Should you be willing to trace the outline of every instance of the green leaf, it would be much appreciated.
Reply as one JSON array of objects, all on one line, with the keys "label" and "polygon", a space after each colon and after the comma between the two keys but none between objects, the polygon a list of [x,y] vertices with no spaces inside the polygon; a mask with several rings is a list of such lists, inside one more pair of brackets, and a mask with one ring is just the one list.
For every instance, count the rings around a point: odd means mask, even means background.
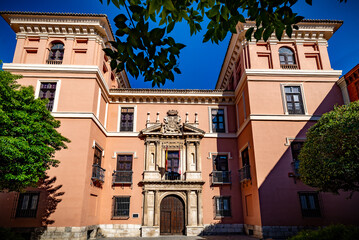
[{"label": "green leaf", "polygon": [[312,0],[305,0],[306,3],[312,6]]},{"label": "green leaf", "polygon": [[276,36],[279,41],[281,40],[283,34],[284,28],[284,26],[280,26],[276,28],[275,31]]},{"label": "green leaf", "polygon": [[124,22],[128,20],[126,16],[124,14],[121,14],[117,15],[114,19],[115,24],[117,22]]},{"label": "green leaf", "polygon": [[183,49],[186,45],[179,43],[177,43],[176,46],[179,50]]},{"label": "green leaf", "polygon": [[215,6],[207,12],[206,13],[208,18],[212,18],[216,16],[217,15],[219,15],[219,11],[220,5],[217,5]]},{"label": "green leaf", "polygon": [[173,29],[175,25],[175,21],[173,21],[169,23],[167,27],[167,33],[170,33]]},{"label": "green leaf", "polygon": [[112,56],[113,54],[113,50],[109,48],[107,48],[103,49],[103,50],[107,56]]},{"label": "green leaf", "polygon": [[304,19],[304,17],[302,16],[296,16],[294,20],[294,23],[298,23]]},{"label": "green leaf", "polygon": [[151,18],[151,15],[155,13],[155,11],[159,8],[160,4],[159,6],[159,0],[151,0],[149,4],[149,14]]},{"label": "green leaf", "polygon": [[228,8],[224,5],[225,6],[222,6],[221,10],[221,14],[222,18],[223,18],[227,21],[229,17],[229,12]]},{"label": "green leaf", "polygon": [[166,9],[170,11],[174,11],[175,9],[175,8],[171,0],[163,0],[163,4]]},{"label": "green leaf", "polygon": [[292,28],[289,24],[286,28],[286,34],[287,34],[290,39],[292,35]]},{"label": "green leaf", "polygon": [[180,69],[176,68],[174,68],[174,70],[177,74],[181,74],[181,73]]},{"label": "green leaf", "polygon": [[246,32],[245,35],[245,36],[247,40],[251,40],[251,37],[254,30],[254,27],[249,28]]},{"label": "green leaf", "polygon": [[239,14],[238,17],[240,22],[245,23],[246,22],[244,16],[241,14]]},{"label": "green leaf", "polygon": [[117,65],[117,61],[114,59],[112,59],[110,63],[110,65],[112,70],[116,69]]},{"label": "green leaf", "polygon": [[271,27],[267,27],[264,32],[263,35],[263,40],[266,41],[267,41],[273,32],[273,28]]}]

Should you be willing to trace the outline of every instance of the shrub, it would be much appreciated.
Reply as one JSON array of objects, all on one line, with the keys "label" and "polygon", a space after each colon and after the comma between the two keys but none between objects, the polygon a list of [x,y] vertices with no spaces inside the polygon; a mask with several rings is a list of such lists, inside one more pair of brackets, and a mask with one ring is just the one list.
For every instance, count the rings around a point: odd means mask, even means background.
[{"label": "shrub", "polygon": [[348,226],[340,224],[336,225],[331,225],[326,227],[320,228],[317,230],[305,230],[300,232],[295,236],[294,236],[288,239],[291,240],[350,240],[359,239],[359,228],[354,226]]}]

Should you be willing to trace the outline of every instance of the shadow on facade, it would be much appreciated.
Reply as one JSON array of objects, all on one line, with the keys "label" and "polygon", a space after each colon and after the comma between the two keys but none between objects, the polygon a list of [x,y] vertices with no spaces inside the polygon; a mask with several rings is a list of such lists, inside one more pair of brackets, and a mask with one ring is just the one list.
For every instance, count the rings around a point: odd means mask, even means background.
[{"label": "shadow on facade", "polygon": [[[318,193],[318,200],[320,212],[319,216],[305,216],[302,211],[299,195],[302,192],[311,192],[316,194],[317,190],[306,185],[300,181],[300,176],[294,174],[293,159],[291,145],[291,141],[304,141],[308,130],[317,121],[308,121],[298,133],[286,137],[293,138],[286,142],[286,139],[283,139],[286,149],[269,173],[259,186],[260,212],[261,214],[262,226],[268,226],[267,230],[263,229],[264,237],[274,231],[276,226],[290,226],[286,233],[292,235],[304,228],[312,228],[316,226],[323,226],[338,223],[359,225],[359,215],[351,213],[359,212],[359,198],[358,194],[354,195],[352,199],[348,200],[349,193],[342,192],[339,196],[331,193]],[[337,96],[341,96],[340,89],[336,86],[333,87],[315,111],[313,115],[320,115],[333,109],[331,106],[338,104],[343,104]],[[270,145],[278,143],[274,141],[266,143],[268,148],[266,151],[273,151],[279,147]]]},{"label": "shadow on facade", "polygon": [[[239,161],[237,140],[233,138],[217,138],[216,145],[217,150],[213,154],[209,160],[206,156],[202,161],[202,164],[211,165],[212,171],[208,176],[204,175],[203,178],[208,178],[209,187],[206,187],[213,197],[211,198],[212,207],[203,205],[203,209],[204,215],[210,215],[211,219],[211,224],[205,224],[200,236],[223,235],[228,235],[243,234],[243,215],[239,176]],[[235,132],[235,121],[231,121],[228,126],[229,132]],[[234,112],[234,108],[232,109],[228,106],[228,111]],[[210,199],[206,199],[208,204],[210,204]],[[221,155],[221,159],[217,157]],[[204,163],[205,160],[208,163]]]},{"label": "shadow on facade", "polygon": [[[24,239],[29,239],[34,240],[41,239],[41,237],[46,230],[48,226],[54,223],[55,221],[51,219],[51,215],[56,211],[58,203],[59,203],[63,200],[59,198],[66,193],[60,191],[63,185],[55,185],[56,177],[51,178],[46,175],[44,179],[40,180],[39,185],[37,189],[40,193],[40,197],[38,205],[37,218],[32,220],[28,219],[27,224],[33,227],[25,228],[18,228],[14,227],[13,230],[20,233]],[[16,225],[16,219],[15,222]]]}]

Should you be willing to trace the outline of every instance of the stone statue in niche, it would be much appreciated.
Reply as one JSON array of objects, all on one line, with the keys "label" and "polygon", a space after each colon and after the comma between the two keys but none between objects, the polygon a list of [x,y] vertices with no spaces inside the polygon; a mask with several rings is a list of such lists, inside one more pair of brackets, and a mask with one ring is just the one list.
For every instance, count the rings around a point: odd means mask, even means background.
[{"label": "stone statue in niche", "polygon": [[180,115],[179,117],[178,115],[178,111],[176,110],[169,110],[167,113],[167,117],[164,118],[164,133],[181,133],[181,128],[182,126],[180,125],[181,119]]}]

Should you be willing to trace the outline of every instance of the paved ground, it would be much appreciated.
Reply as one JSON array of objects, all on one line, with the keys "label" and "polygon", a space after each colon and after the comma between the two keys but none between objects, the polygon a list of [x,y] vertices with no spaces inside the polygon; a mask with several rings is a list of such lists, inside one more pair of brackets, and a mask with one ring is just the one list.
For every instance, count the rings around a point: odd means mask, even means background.
[{"label": "paved ground", "polygon": [[198,236],[194,237],[180,236],[169,236],[153,237],[143,238],[139,237],[125,238],[98,238],[98,240],[118,240],[116,239],[125,240],[174,240],[257,240],[258,238],[251,237],[244,235],[229,235],[223,236],[219,235],[217,236]]}]

